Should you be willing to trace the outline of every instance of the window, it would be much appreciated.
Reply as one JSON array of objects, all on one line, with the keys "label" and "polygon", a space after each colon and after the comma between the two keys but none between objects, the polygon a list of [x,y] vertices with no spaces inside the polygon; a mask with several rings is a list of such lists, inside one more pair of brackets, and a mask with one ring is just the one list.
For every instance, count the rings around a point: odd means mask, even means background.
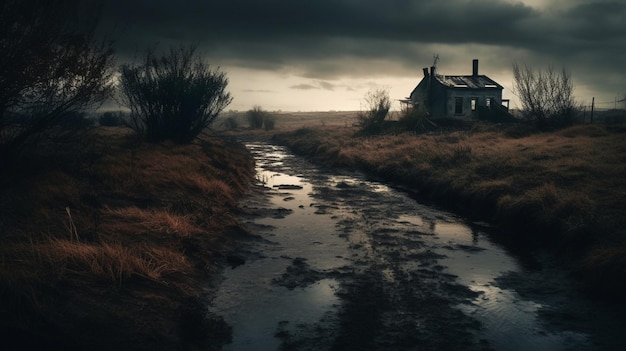
[{"label": "window", "polygon": [[477,98],[473,97],[475,98],[471,98],[471,111],[476,111],[477,105]]},{"label": "window", "polygon": [[493,98],[487,97],[485,103],[486,107],[489,108],[491,107],[491,103],[492,99]]},{"label": "window", "polygon": [[456,97],[455,100],[455,114],[462,114],[463,112],[463,98],[461,97]]}]

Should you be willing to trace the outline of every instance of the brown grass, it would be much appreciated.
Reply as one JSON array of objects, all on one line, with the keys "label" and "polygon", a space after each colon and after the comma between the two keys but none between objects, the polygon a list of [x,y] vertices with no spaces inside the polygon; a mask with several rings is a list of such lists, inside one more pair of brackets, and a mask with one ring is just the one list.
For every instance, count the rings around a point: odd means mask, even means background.
[{"label": "brown grass", "polygon": [[[155,349],[175,348],[178,310],[186,299],[199,297],[220,264],[217,260],[229,246],[228,227],[239,225],[232,213],[254,176],[253,160],[243,146],[220,138],[207,138],[190,145],[160,144],[143,144],[136,146],[123,128],[100,128],[73,162],[65,162],[65,154],[29,155],[1,177],[0,218],[0,311],[2,327],[14,328],[11,323],[20,319],[23,329],[34,331],[42,318],[67,331],[80,327],[79,309],[93,310],[92,320],[109,320],[103,327],[115,329],[139,322],[147,324],[143,328],[155,341]],[[132,337],[133,327],[120,333],[119,340]],[[74,306],[65,311],[64,302],[74,300]],[[90,345],[89,336],[74,336]],[[90,335],[95,338],[102,334],[95,330]]]}]

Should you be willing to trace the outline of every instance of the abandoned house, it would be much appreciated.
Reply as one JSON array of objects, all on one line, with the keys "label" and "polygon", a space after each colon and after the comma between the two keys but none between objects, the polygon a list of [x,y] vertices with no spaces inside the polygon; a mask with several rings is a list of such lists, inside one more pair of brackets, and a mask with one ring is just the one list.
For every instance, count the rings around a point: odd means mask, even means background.
[{"label": "abandoned house", "polygon": [[435,66],[423,69],[424,74],[423,78],[405,101],[418,108],[422,108],[433,117],[457,117],[478,118],[496,114],[507,114],[509,100],[502,100],[502,93],[503,87],[485,75],[479,75],[478,68],[478,59],[473,59],[472,75],[441,75],[437,73]]}]

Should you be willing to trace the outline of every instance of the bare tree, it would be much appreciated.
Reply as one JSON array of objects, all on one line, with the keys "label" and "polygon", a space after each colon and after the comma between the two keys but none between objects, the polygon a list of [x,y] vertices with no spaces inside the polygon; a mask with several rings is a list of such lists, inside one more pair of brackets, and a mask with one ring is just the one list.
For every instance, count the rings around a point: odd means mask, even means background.
[{"label": "bare tree", "polygon": [[513,64],[514,84],[514,91],[519,98],[522,104],[522,112],[526,118],[542,126],[555,124],[559,125],[571,123],[579,112],[579,108],[576,103],[573,96],[574,86],[570,73],[566,69],[556,70],[551,66],[544,70],[536,70],[526,65],[522,67],[515,63]]},{"label": "bare tree", "polygon": [[220,112],[231,103],[232,97],[226,90],[228,80],[225,73],[217,69],[213,69],[197,55],[195,46],[184,47],[170,48],[169,52],[160,56],[153,50],[148,50],[141,65],[124,65],[120,68],[121,76],[120,85],[123,103],[131,110],[131,127],[149,142],[158,142],[168,139],[181,143],[190,142],[214,122]]},{"label": "bare tree", "polygon": [[71,130],[66,122],[60,127],[62,121],[104,100],[110,93],[113,62],[113,50],[110,42],[96,39],[95,32],[100,13],[100,1],[62,0],[5,0],[0,3],[0,160],[15,155],[26,146],[38,145],[41,141],[64,136]]}]

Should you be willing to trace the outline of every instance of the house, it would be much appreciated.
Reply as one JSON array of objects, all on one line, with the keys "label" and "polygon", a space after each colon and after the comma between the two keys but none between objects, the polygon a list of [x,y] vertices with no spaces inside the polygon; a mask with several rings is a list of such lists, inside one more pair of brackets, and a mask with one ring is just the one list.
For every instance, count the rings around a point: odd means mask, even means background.
[{"label": "house", "polygon": [[429,113],[431,117],[456,117],[477,118],[495,114],[507,113],[509,100],[502,100],[502,93],[503,87],[485,75],[480,75],[478,71],[478,59],[473,59],[472,75],[442,75],[437,73],[435,66],[423,69],[424,76],[420,82],[405,101],[415,107],[422,108]]}]

